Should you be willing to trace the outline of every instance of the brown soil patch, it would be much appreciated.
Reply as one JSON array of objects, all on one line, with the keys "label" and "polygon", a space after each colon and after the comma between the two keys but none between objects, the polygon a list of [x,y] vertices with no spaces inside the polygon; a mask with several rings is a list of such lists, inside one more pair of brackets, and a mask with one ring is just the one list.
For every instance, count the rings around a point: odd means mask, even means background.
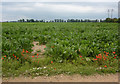
[{"label": "brown soil patch", "polygon": [[3,78],[3,82],[118,82],[118,73],[114,74],[100,75],[99,74],[88,76],[74,75],[71,76],[67,75],[63,75],[63,74],[55,76],[48,76],[50,77],[46,76],[41,76],[33,78],[33,79],[29,77],[23,78],[25,77],[17,77],[13,79],[12,78],[8,79]]},{"label": "brown soil patch", "polygon": [[30,53],[33,55],[38,54],[38,57],[43,58],[44,58],[44,55],[43,55],[45,51],[44,48],[46,48],[46,45],[39,45],[39,42],[35,42],[34,40],[33,45],[35,46],[31,49],[34,50]]}]

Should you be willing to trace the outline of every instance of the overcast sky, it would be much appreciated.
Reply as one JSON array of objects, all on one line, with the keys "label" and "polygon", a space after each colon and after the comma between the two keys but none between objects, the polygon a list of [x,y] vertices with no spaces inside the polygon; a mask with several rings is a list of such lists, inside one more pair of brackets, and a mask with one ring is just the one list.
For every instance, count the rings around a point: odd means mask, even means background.
[{"label": "overcast sky", "polygon": [[[109,3],[108,0],[105,1],[105,0],[88,0],[88,2],[83,2],[81,1],[77,2],[77,0],[70,0],[70,2],[64,0],[64,2],[58,2],[55,0],[50,1],[52,2],[46,2],[49,0],[45,0],[44,2],[38,0],[37,2],[33,1],[34,0],[29,0],[29,3],[28,0],[21,1],[17,0],[9,0],[9,3],[8,0],[3,0],[2,7],[2,17],[3,21],[17,20],[20,19],[24,18],[25,19],[32,19],[30,18],[37,19],[43,19],[47,20],[60,19],[72,19],[70,18],[79,19],[104,19],[108,17],[107,10],[110,9],[114,9],[113,16],[113,18],[118,17],[118,0],[115,0],[113,3],[113,0],[109,0]],[[102,2],[100,1],[104,1],[104,2]],[[95,2],[98,1],[99,1],[99,2]],[[60,1],[62,0],[58,0]]]}]

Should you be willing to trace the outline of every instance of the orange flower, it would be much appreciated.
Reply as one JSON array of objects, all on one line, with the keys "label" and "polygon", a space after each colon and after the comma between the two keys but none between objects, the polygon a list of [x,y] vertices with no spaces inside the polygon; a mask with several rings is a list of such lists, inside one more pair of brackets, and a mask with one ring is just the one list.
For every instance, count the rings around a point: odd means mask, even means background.
[{"label": "orange flower", "polygon": [[3,56],[6,57],[6,56],[7,55]]},{"label": "orange flower", "polygon": [[38,53],[37,56],[39,55]]},{"label": "orange flower", "polygon": [[32,57],[34,57],[33,55]]},{"label": "orange flower", "polygon": [[50,62],[53,63],[53,61]]},{"label": "orange flower", "polygon": [[2,59],[4,59],[3,57]]},{"label": "orange flower", "polygon": [[19,59],[18,56],[17,59]]},{"label": "orange flower", "polygon": [[117,56],[116,54],[115,56]]},{"label": "orange flower", "polygon": [[108,67],[106,65],[103,67]]},{"label": "orange flower", "polygon": [[14,56],[15,58],[17,57],[15,56]]}]

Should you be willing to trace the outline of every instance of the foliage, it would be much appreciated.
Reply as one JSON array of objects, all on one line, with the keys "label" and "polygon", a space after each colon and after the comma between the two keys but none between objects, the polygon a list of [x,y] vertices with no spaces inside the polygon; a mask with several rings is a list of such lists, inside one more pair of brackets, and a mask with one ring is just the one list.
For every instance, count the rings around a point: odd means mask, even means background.
[{"label": "foliage", "polygon": [[39,41],[40,44],[46,44],[46,55],[48,56],[52,56],[54,60],[58,61],[69,60],[75,60],[81,55],[84,57],[94,57],[104,51],[109,52],[109,53],[114,51],[116,52],[118,51],[117,46],[118,48],[118,37],[117,24],[115,23],[3,23],[3,31],[2,36],[3,34],[2,40],[3,38],[2,47],[2,55],[5,56],[5,55],[8,57],[13,57],[13,54],[20,58],[22,58],[21,53],[23,49],[26,50],[30,51],[29,52],[33,51],[30,49],[33,47],[32,42],[35,41]]}]

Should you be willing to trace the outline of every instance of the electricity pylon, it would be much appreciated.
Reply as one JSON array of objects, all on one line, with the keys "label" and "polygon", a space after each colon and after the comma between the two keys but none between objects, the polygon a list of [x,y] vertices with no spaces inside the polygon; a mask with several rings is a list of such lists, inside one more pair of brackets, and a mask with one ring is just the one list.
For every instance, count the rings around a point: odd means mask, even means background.
[{"label": "electricity pylon", "polygon": [[108,8],[108,19],[109,17],[110,10]]},{"label": "electricity pylon", "polygon": [[111,9],[111,18],[112,20],[113,12],[115,10]]}]

